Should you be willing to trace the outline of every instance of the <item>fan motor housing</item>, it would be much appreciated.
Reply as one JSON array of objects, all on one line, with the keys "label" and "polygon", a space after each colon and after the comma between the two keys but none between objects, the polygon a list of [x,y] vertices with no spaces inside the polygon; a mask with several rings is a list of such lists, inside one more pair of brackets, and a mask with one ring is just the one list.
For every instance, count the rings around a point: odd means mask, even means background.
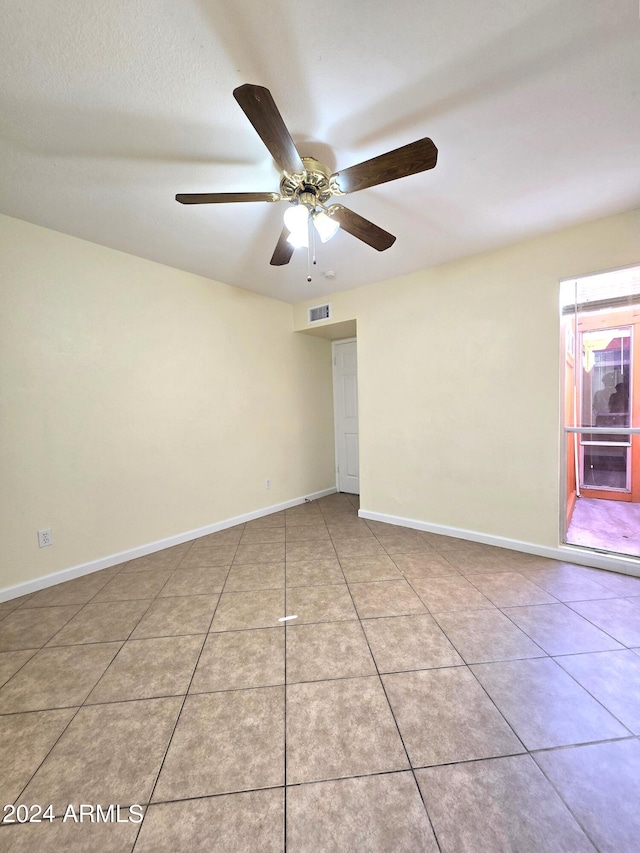
[{"label": "fan motor housing", "polygon": [[301,157],[305,169],[304,173],[295,175],[283,174],[280,184],[280,191],[282,196],[292,201],[299,199],[302,194],[312,194],[318,203],[324,204],[335,193],[330,181],[331,171],[323,164],[314,158],[308,157]]}]

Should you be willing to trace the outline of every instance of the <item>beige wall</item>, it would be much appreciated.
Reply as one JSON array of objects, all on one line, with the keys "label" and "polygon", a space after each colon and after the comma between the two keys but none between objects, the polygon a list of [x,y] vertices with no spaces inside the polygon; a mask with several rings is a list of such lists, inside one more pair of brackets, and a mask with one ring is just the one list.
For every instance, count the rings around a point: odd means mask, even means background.
[{"label": "beige wall", "polygon": [[[357,319],[360,422],[360,467],[362,509],[553,547],[559,545],[559,279],[640,262],[640,211],[602,220],[400,278],[330,296],[335,323]],[[307,308],[316,301],[295,305],[294,324],[299,331],[307,327]],[[400,238],[392,251],[402,251]]]},{"label": "beige wall", "polygon": [[[0,386],[1,390],[0,483],[1,543],[0,588],[335,486],[330,341],[292,333],[292,309],[289,305],[19,221],[0,216]],[[36,530],[51,526],[54,545],[38,549]],[[272,479],[272,490],[265,491],[265,478]]]}]

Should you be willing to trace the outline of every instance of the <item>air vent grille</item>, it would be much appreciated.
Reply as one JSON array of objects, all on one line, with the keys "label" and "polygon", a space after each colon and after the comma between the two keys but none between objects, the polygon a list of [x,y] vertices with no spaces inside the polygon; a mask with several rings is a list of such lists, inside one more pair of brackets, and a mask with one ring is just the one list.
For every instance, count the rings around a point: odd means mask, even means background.
[{"label": "air vent grille", "polygon": [[330,319],[331,315],[331,307],[330,302],[326,304],[309,308],[308,313],[308,322],[313,323],[325,320]]}]

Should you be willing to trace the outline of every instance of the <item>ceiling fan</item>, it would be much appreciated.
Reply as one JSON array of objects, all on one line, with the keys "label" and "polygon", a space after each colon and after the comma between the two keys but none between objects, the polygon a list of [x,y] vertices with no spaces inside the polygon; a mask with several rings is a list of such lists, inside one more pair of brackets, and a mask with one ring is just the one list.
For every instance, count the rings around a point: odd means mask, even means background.
[{"label": "ceiling fan", "polygon": [[277,266],[288,264],[297,246],[307,246],[312,224],[323,242],[333,237],[339,227],[379,251],[387,250],[396,240],[394,236],[358,214],[340,204],[326,204],[334,196],[340,196],[434,168],[437,161],[437,149],[429,137],[419,140],[332,174],[326,166],[314,158],[300,156],[269,90],[258,85],[244,84],[234,90],[233,95],[281,170],[280,192],[258,192],[178,194],[175,199],[182,204],[194,204],[289,201],[291,205],[284,215],[284,225],[270,263]]}]

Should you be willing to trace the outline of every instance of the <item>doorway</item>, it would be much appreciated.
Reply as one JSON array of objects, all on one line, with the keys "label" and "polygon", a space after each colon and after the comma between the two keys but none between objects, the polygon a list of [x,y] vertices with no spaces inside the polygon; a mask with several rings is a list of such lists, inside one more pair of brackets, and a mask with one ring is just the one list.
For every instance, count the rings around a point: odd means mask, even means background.
[{"label": "doorway", "polygon": [[640,557],[640,266],[586,277],[562,283],[561,292],[566,463],[566,504],[564,512],[564,542],[609,553]]},{"label": "doorway", "polygon": [[336,460],[336,491],[354,494],[360,494],[359,475],[358,392],[357,373],[357,343],[355,338],[333,341],[333,381]]}]

